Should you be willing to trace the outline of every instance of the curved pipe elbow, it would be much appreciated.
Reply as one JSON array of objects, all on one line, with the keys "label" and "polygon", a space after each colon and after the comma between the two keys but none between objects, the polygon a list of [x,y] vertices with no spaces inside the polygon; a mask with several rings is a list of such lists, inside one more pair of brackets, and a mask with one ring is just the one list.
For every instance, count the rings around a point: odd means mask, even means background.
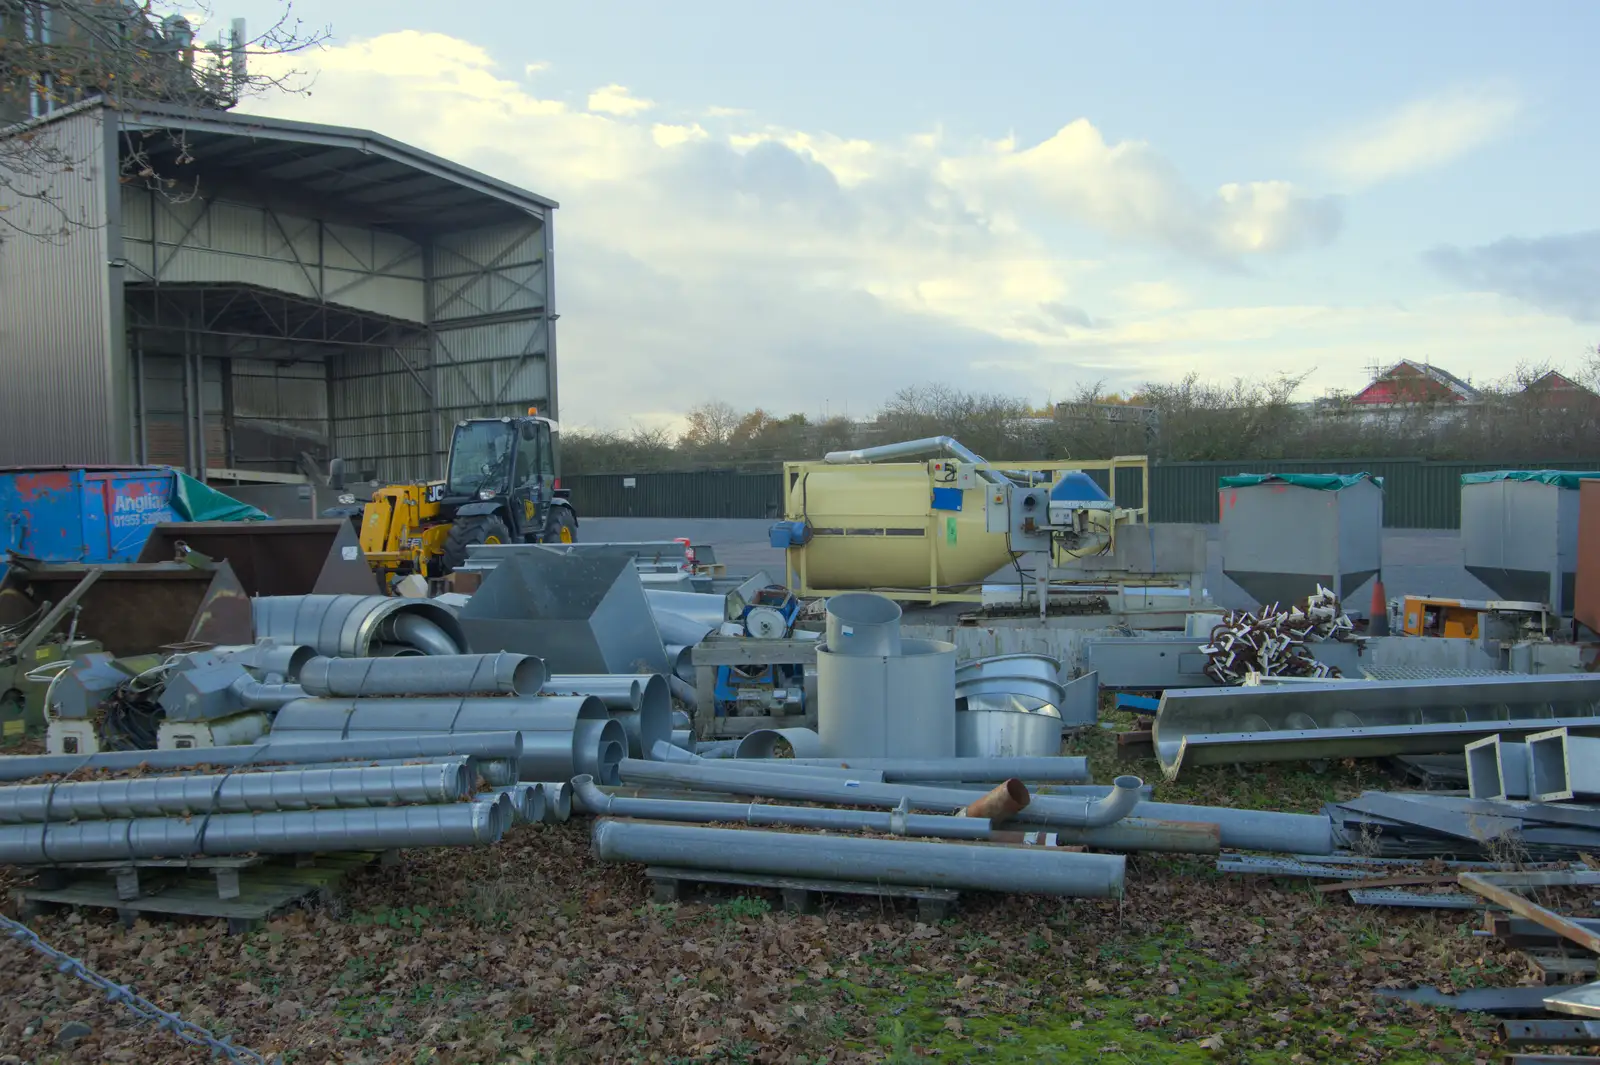
[{"label": "curved pipe elbow", "polygon": [[611,812],[613,797],[605,793],[595,784],[593,776],[588,774],[582,774],[571,778],[572,797],[584,810],[593,815],[599,816]]},{"label": "curved pipe elbow", "polygon": [[389,628],[396,640],[409,644],[429,655],[450,656],[459,655],[461,651],[449,634],[437,624],[414,613],[398,612],[393,616]]},{"label": "curved pipe elbow", "polygon": [[248,676],[242,676],[229,687],[244,709],[255,711],[277,711],[290,702],[307,697],[304,689],[298,684],[276,684],[259,682]]},{"label": "curved pipe elbow", "polygon": [[1081,827],[1092,828],[1104,827],[1127,817],[1141,800],[1142,781],[1138,776],[1126,775],[1115,778],[1111,792],[1103,797],[1085,804],[1085,817]]}]

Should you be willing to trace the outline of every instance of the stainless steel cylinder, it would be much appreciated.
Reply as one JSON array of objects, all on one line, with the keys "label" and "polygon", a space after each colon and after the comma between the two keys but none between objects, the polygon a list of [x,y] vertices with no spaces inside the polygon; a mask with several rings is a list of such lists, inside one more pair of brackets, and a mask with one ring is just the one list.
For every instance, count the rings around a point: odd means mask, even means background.
[{"label": "stainless steel cylinder", "polygon": [[955,645],[931,640],[909,639],[902,641],[898,656],[845,655],[834,652],[831,645],[818,648],[818,732],[824,754],[829,757],[954,757],[957,753],[954,683]]},{"label": "stainless steel cylinder", "polygon": [[901,608],[893,601],[883,596],[865,592],[846,592],[827,599],[826,610],[825,644],[836,655],[892,656],[901,653]]},{"label": "stainless steel cylinder", "polygon": [[1055,707],[1049,706],[1034,712],[970,709],[956,713],[958,756],[978,758],[1003,758],[1036,757],[1058,755],[1062,747],[1063,723]]},{"label": "stainless steel cylinder", "polygon": [[452,695],[463,696],[513,694],[531,697],[542,689],[546,678],[542,660],[534,657],[503,652],[494,654],[439,656],[394,659],[314,657],[302,667],[301,684],[307,694],[316,697],[347,697]]},{"label": "stainless steel cylinder", "polygon": [[311,646],[318,654],[334,657],[367,657],[375,643],[409,644],[395,629],[395,618],[400,615],[416,616],[437,631],[425,634],[431,646],[443,649],[437,638],[441,634],[458,654],[468,645],[458,620],[451,610],[429,600],[353,595],[263,596],[250,600],[257,639],[270,639],[277,643]]}]

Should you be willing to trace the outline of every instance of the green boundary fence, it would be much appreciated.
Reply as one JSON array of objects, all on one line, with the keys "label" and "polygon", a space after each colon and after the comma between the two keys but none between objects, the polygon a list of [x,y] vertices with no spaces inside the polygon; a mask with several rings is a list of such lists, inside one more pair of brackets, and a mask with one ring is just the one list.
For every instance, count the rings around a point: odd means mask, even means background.
[{"label": "green boundary fence", "polygon": [[[1218,477],[1243,473],[1298,472],[1369,473],[1384,478],[1385,525],[1391,528],[1458,529],[1460,520],[1460,477],[1464,473],[1503,469],[1600,470],[1600,459],[1585,463],[1537,461],[1487,463],[1439,462],[1404,458],[1364,460],[1236,460],[1153,464],[1151,471],[1151,519],[1158,522],[1216,523]],[[783,489],[781,472],[707,471],[627,474],[586,474],[562,478],[581,517],[776,518],[782,515]],[[1138,476],[1127,470],[1119,479],[1118,501],[1133,506],[1140,505]]]}]

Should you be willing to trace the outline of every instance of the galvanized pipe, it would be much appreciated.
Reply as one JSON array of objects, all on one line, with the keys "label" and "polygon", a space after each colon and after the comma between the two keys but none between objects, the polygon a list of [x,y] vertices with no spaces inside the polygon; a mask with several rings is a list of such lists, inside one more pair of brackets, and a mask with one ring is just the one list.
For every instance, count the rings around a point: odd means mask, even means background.
[{"label": "galvanized pipe", "polygon": [[467,646],[464,640],[454,638],[434,621],[412,613],[395,613],[389,617],[380,631],[380,640],[408,644],[421,650],[428,656],[450,657],[459,656]]},{"label": "galvanized pipe", "polygon": [[[831,802],[843,805],[893,808],[905,799],[913,807],[950,814],[966,808],[974,801],[968,793],[924,786],[826,779],[797,773],[786,775],[699,763],[690,765],[626,760],[621,767],[621,780],[632,783],[675,784],[708,790],[812,802]],[[1118,777],[1111,794],[1097,798],[1051,797],[1047,803],[1033,802],[1016,816],[1029,822],[1089,828],[1111,823],[1130,813],[1139,800],[1142,783],[1137,777]]]},{"label": "galvanized pipe", "polygon": [[229,687],[239,706],[246,710],[257,711],[275,711],[291,702],[304,697],[306,693],[298,684],[260,682],[247,674],[240,677]]},{"label": "galvanized pipe", "polygon": [[572,782],[574,798],[586,814],[698,823],[726,822],[762,826],[789,826],[852,832],[862,831],[898,835],[972,840],[989,838],[992,832],[987,821],[939,815],[719,802],[640,798],[611,795],[601,790],[589,776],[578,776]]},{"label": "galvanized pipe", "polygon": [[[1317,855],[1331,854],[1334,849],[1331,819],[1326,816],[1151,802],[1140,802],[1134,807],[1131,816],[1150,820],[1206,823],[1218,825],[1222,845],[1231,849]],[[1030,810],[1053,801],[1050,797],[1035,798]]]},{"label": "galvanized pipe", "polygon": [[1013,842],[1031,845],[1069,846],[1086,846],[1110,851],[1199,854],[1218,854],[1221,846],[1220,828],[1213,823],[1160,821],[1134,817],[1128,817],[1109,825],[1090,829],[1066,828],[1040,830],[1015,822],[1003,826],[991,837],[997,842]]},{"label": "galvanized pipe", "polygon": [[548,677],[543,686],[544,693],[555,695],[590,695],[600,698],[610,710],[638,710],[642,699],[644,683],[653,674],[556,674]]},{"label": "galvanized pipe", "polygon": [[[481,780],[490,787],[496,789],[508,787],[519,782],[519,760],[512,758],[480,759],[464,756],[435,756],[424,758],[371,759],[320,762],[316,763],[295,763],[293,769],[343,769],[373,767],[412,766],[420,764],[458,764],[466,767],[472,778]],[[240,766],[234,772],[257,772],[280,771],[284,767],[270,766],[264,767]]]},{"label": "galvanized pipe", "polygon": [[486,844],[497,842],[510,825],[510,801],[354,809],[232,814],[176,818],[68,822],[0,827],[0,863],[18,865],[256,853],[284,854]]},{"label": "galvanized pipe", "polygon": [[172,776],[0,787],[0,824],[80,820],[122,819],[211,813],[233,813],[456,802],[469,795],[475,778],[464,764],[435,764],[418,766],[295,770],[218,775]]},{"label": "galvanized pipe", "polygon": [[[652,613],[658,617],[664,613],[677,615],[707,629],[716,629],[726,621],[727,599],[726,595],[650,588],[646,586],[644,593]],[[667,639],[668,644],[685,644],[694,642]]]},{"label": "galvanized pipe", "polygon": [[353,737],[367,731],[389,732],[570,731],[577,720],[609,720],[604,704],[598,698],[579,696],[434,697],[414,698],[326,698],[297,700],[281,708],[274,722],[274,730],[322,730]]},{"label": "galvanized pipe", "polygon": [[254,644],[213,648],[212,653],[222,660],[239,664],[255,673],[268,677],[278,676],[287,682],[297,682],[299,674],[305,663],[316,656],[311,647],[295,644],[280,644],[267,639]]},{"label": "galvanized pipe", "polygon": [[958,889],[1080,897],[1121,897],[1124,880],[1124,857],[982,843],[926,842],[829,834],[796,833],[603,819],[594,823],[594,851],[601,859],[711,870]]},{"label": "galvanized pipe", "polygon": [[523,743],[521,733],[502,731],[458,735],[404,735],[393,739],[368,736],[344,741],[319,732],[293,741],[272,735],[258,744],[208,748],[106,752],[90,755],[0,756],[0,782],[23,780],[38,776],[135,768],[170,769],[279,763],[297,764],[349,759],[390,758],[419,758],[459,754],[479,758],[521,758]]},{"label": "galvanized pipe", "polygon": [[270,639],[277,643],[311,646],[317,653],[331,657],[365,657],[379,645],[401,643],[424,649],[406,639],[393,639],[397,632],[391,620],[395,615],[414,615],[431,624],[431,628],[406,626],[416,636],[447,654],[457,655],[467,642],[454,612],[430,600],[354,595],[261,596],[250,600],[257,639]]},{"label": "galvanized pipe", "polygon": [[681,764],[704,763],[755,772],[773,771],[792,774],[881,783],[885,780],[884,771],[876,769],[840,768],[833,765],[814,765],[803,761],[778,759],[770,761],[752,762],[718,757],[707,760],[697,752],[689,752],[670,744],[659,744],[652,750],[653,760]]},{"label": "galvanized pipe", "polygon": [[436,655],[425,658],[313,658],[302,667],[300,682],[307,695],[318,697],[348,697],[453,695],[457,696],[512,695],[533,696],[546,682],[543,660],[530,656],[503,652],[477,655]]},{"label": "galvanized pipe", "polygon": [[537,784],[518,784],[494,789],[476,796],[478,801],[498,801],[502,795],[507,797],[512,804],[514,823],[544,822],[548,816],[544,795]]},{"label": "galvanized pipe", "polygon": [[553,676],[547,680],[543,690],[548,694],[594,696],[604,702],[612,718],[621,722],[628,736],[629,757],[646,757],[656,741],[670,739],[672,728],[671,695],[667,677],[659,674],[570,674]]},{"label": "galvanized pipe", "polygon": [[792,753],[792,760],[818,760],[822,753],[821,739],[816,731],[808,728],[758,729],[748,733],[740,740],[736,752],[736,757],[741,760],[770,759],[774,757],[780,743],[787,745]]},{"label": "galvanized pipe", "polygon": [[[698,710],[698,693],[695,687],[678,676],[674,674],[667,677],[669,689],[673,697],[679,702],[693,710]],[[674,732],[679,731],[675,727]]]},{"label": "galvanized pipe", "polygon": [[1015,778],[1025,782],[1082,783],[1092,780],[1085,757],[1039,757],[987,758],[960,757],[917,759],[871,758],[846,758],[738,759],[738,764],[831,766],[847,769],[880,770],[886,782],[956,782],[993,783]]},{"label": "galvanized pipe", "polygon": [[[824,454],[823,462],[829,464],[859,464],[898,458],[909,458],[932,453],[942,453],[968,463],[983,465],[985,460],[951,436],[937,436],[874,446],[866,448],[834,451]],[[1010,482],[997,470],[983,469],[977,472],[980,477],[992,484],[1009,486]]]},{"label": "galvanized pipe", "polygon": [[545,804],[545,819],[547,823],[563,823],[570,819],[573,808],[574,791],[572,785],[568,780],[557,782],[540,782],[538,786],[543,796]]},{"label": "galvanized pipe", "polygon": [[892,599],[871,592],[844,592],[827,599],[824,642],[827,650],[837,655],[849,656],[894,657],[902,653],[901,609]]},{"label": "galvanized pipe", "polygon": [[[621,732],[607,732],[604,737],[589,736],[597,744],[586,749],[574,732],[555,729],[539,729],[520,733],[522,748],[518,761],[520,781],[567,778],[585,769],[596,772],[603,781],[615,782],[615,763],[620,761],[622,754],[608,762],[601,759],[602,751],[598,744],[613,739],[622,753],[626,752],[626,734]],[[421,735],[452,736],[472,736],[475,732],[398,728],[393,731],[375,731],[354,733],[361,737],[404,739]],[[620,731],[621,725],[606,718],[602,723],[585,720],[574,722],[574,726],[582,724],[611,725]],[[287,735],[297,737],[323,735],[327,733],[292,732]]]}]

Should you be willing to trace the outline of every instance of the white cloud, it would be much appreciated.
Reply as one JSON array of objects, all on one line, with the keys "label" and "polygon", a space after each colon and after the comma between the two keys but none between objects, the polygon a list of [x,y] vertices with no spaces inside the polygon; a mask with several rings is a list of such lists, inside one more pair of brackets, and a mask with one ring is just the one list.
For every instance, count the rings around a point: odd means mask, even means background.
[{"label": "white cloud", "polygon": [[[1223,377],[1320,359],[1323,330],[1342,329],[1339,355],[1353,372],[1401,335],[1431,346],[1472,327],[1480,345],[1496,334],[1451,311],[1417,315],[1405,326],[1318,306],[1259,307],[1243,281],[1218,281],[1213,266],[1316,245],[1337,230],[1339,206],[1278,182],[1244,182],[1198,192],[1152,146],[1110,142],[1084,119],[1032,147],[959,143],[936,128],[888,142],[784,128],[730,114],[703,126],[686,112],[604,104],[647,104],[615,85],[581,109],[533,93],[526,81],[505,77],[485,49],[447,36],[406,31],[328,49],[300,60],[317,68],[316,94],[259,101],[252,106],[290,118],[373,128],[557,199],[564,422],[661,422],[712,395],[746,407],[867,410],[900,387],[931,375],[962,386],[1037,396],[1103,377],[1117,388],[1196,370]],[[1128,257],[1114,272],[1062,241],[1058,219],[1107,235],[1110,256]],[[1142,248],[1186,253],[1183,282],[1151,272]],[[1523,322],[1530,337],[1550,327]]]},{"label": "white cloud", "polygon": [[653,109],[655,105],[654,101],[633,97],[625,86],[613,84],[596,90],[590,93],[587,100],[587,109],[592,112],[622,116],[629,116]]},{"label": "white cloud", "polygon": [[547,61],[536,61],[525,64],[524,69],[524,75],[530,78],[544,72],[548,71],[551,67],[551,63]]},{"label": "white cloud", "polygon": [[705,116],[712,118],[727,118],[748,116],[751,112],[747,109],[713,105],[705,109]]},{"label": "white cloud", "polygon": [[1508,130],[1522,109],[1517,93],[1504,84],[1493,84],[1469,88],[1458,88],[1407,103],[1386,117],[1336,136],[1315,153],[1322,166],[1347,181],[1360,185],[1370,184],[1448,163],[1478,148]]},{"label": "white cloud", "polygon": [[1283,181],[1229,183],[1206,195],[1188,187],[1173,164],[1142,142],[1107,143],[1101,131],[1080,117],[1037,145],[1019,149],[1014,139],[997,142],[985,154],[947,160],[942,167],[960,185],[1001,197],[1023,194],[1038,199],[1073,220],[1115,236],[1163,245],[1203,258],[1228,261],[1246,255],[1294,251],[1331,242],[1341,226],[1341,209],[1336,199],[1310,196]]}]

